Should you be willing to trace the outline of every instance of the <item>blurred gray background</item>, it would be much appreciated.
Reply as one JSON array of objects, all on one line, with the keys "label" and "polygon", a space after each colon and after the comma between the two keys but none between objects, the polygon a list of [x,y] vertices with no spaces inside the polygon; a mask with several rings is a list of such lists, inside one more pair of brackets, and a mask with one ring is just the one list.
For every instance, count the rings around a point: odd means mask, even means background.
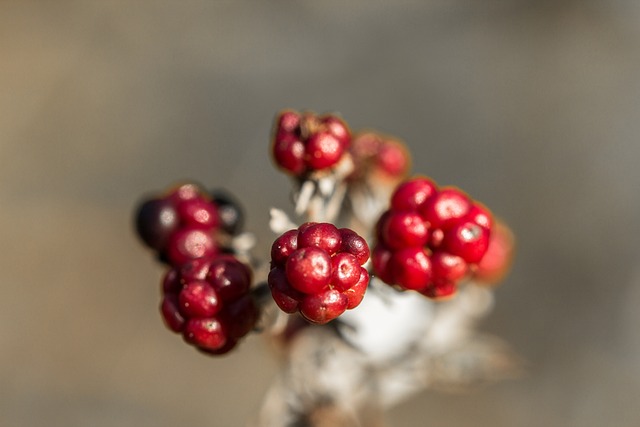
[{"label": "blurred gray background", "polygon": [[0,265],[0,426],[239,426],[256,410],[277,366],[260,337],[252,336],[231,358],[205,358],[164,329],[157,310],[161,269],[138,243],[131,230],[132,209],[140,196],[185,178],[233,190],[248,210],[248,227],[260,238],[256,253],[264,253],[270,244],[267,228],[269,206],[289,208],[289,180],[271,166],[267,153],[271,121],[277,110],[285,107],[340,112],[354,129],[372,127],[405,139],[414,154],[414,171],[463,188],[509,222],[518,234],[519,252],[512,274],[497,292],[497,307],[481,328],[505,339],[528,361],[527,376],[454,396],[425,392],[394,409],[388,417],[393,426],[587,427],[640,425],[640,276],[639,257],[640,179],[640,3],[633,1],[434,0],[385,2],[381,1],[77,1],[0,1]]}]

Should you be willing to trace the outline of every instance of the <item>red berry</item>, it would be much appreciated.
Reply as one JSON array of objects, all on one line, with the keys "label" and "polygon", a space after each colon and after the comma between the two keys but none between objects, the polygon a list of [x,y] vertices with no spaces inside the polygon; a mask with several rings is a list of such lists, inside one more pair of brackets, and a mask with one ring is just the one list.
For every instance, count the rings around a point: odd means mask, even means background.
[{"label": "red berry", "polygon": [[318,293],[328,285],[331,278],[331,259],[327,252],[319,248],[313,247],[306,247],[294,251],[287,260],[285,270],[288,281],[295,289],[308,294]]},{"label": "red berry", "polygon": [[382,144],[380,146],[376,157],[378,169],[393,177],[400,177],[406,174],[410,166],[410,157],[408,152],[404,145],[394,140],[387,140]]},{"label": "red berry", "polygon": [[193,281],[186,284],[179,294],[179,308],[181,313],[185,316],[191,318],[195,317],[197,318],[212,317],[220,310],[221,306],[220,298],[213,288],[207,282],[201,281]]},{"label": "red berry", "polygon": [[175,333],[181,332],[185,324],[185,320],[179,310],[178,297],[174,294],[166,294],[162,300],[160,311],[166,326]]},{"label": "red berry", "polygon": [[176,294],[182,289],[182,284],[180,276],[178,270],[172,268],[167,271],[163,279],[162,284],[162,288],[163,294],[173,293]]},{"label": "red berry", "polygon": [[369,282],[369,277],[368,273],[366,269],[361,267],[360,270],[360,276],[358,281],[355,285],[343,292],[343,294],[347,297],[348,301],[347,309],[352,309],[358,306],[361,302],[363,298]]},{"label": "red berry", "polygon": [[468,263],[478,263],[482,258],[486,252],[489,244],[489,231],[472,222],[461,222],[445,232],[442,244],[442,248],[452,254],[460,256]]},{"label": "red berry", "polygon": [[178,207],[178,211],[181,222],[186,226],[192,226],[205,229],[212,229],[218,225],[218,214],[216,205],[209,201],[202,199],[192,199],[183,202]]},{"label": "red berry", "polygon": [[439,248],[442,243],[444,237],[444,233],[442,229],[436,228],[438,229],[431,229],[429,233],[428,244],[429,248],[433,250]]},{"label": "red berry", "polygon": [[216,251],[214,240],[211,234],[200,229],[188,227],[178,230],[172,235],[166,248],[168,258],[173,265],[182,265],[194,259],[212,257]]},{"label": "red berry", "polygon": [[341,240],[340,252],[347,252],[353,254],[356,258],[359,264],[362,265],[367,262],[370,256],[370,252],[369,247],[365,240],[355,232],[353,230],[346,228],[339,229]]},{"label": "red berry", "polygon": [[382,238],[385,244],[392,249],[400,249],[408,247],[419,247],[427,244],[428,234],[428,230],[423,219],[417,213],[405,212],[392,212],[385,220],[381,227]]},{"label": "red berry", "polygon": [[308,320],[313,323],[320,324],[324,324],[338,317],[347,309],[348,303],[348,297],[333,288],[326,291],[309,295],[304,298],[300,305],[300,313]]},{"label": "red berry", "polygon": [[481,282],[493,284],[501,281],[507,273],[512,262],[515,246],[515,240],[513,234],[509,228],[500,221],[497,221],[491,232],[487,251],[478,264],[474,273],[474,277]]},{"label": "red berry", "polygon": [[305,160],[311,169],[319,170],[327,168],[337,163],[343,153],[344,149],[340,141],[333,135],[327,132],[320,132],[309,137],[306,147],[306,151]]},{"label": "red berry", "polygon": [[405,182],[399,185],[394,192],[391,199],[391,208],[396,211],[410,211],[417,212],[437,191],[437,187],[430,179],[423,177],[418,177]]},{"label": "red berry", "polygon": [[256,323],[258,318],[258,310],[252,297],[248,294],[226,306],[221,316],[228,337],[235,338],[239,338],[245,336],[252,330]]},{"label": "red berry", "polygon": [[292,252],[298,248],[298,230],[289,230],[276,239],[273,243],[271,249],[271,257],[272,265],[283,265]]},{"label": "red berry", "polygon": [[331,285],[340,291],[344,291],[350,288],[356,284],[360,278],[361,272],[361,267],[355,256],[349,253],[339,253],[331,258],[333,272],[331,281]]},{"label": "red berry", "polygon": [[223,347],[226,343],[227,338],[221,323],[215,318],[209,318],[201,319],[188,319],[182,332],[185,341],[198,347],[210,350],[217,350]]},{"label": "red berry", "polygon": [[300,122],[300,114],[294,111],[286,110],[280,113],[276,121],[276,131],[283,133],[294,133],[299,132]]},{"label": "red berry", "polygon": [[232,256],[226,255],[217,257],[211,261],[207,280],[218,294],[222,301],[232,301],[241,297],[248,292],[251,284],[252,277],[250,269],[244,264]]},{"label": "red berry", "polygon": [[168,191],[166,197],[178,206],[186,201],[198,199],[202,198],[205,193],[203,189],[199,184],[189,182],[175,186]]},{"label": "red berry", "polygon": [[428,253],[422,248],[407,248],[394,252],[389,262],[389,267],[392,271],[395,284],[409,290],[420,290],[425,288],[431,280],[432,276],[432,266]]},{"label": "red berry", "polygon": [[198,351],[202,352],[202,353],[214,356],[218,356],[223,355],[228,353],[236,347],[239,341],[233,338],[227,337],[226,342],[223,346],[216,350],[212,350],[200,347],[197,347]]},{"label": "red berry", "polygon": [[282,169],[295,175],[299,175],[303,173],[305,169],[305,146],[303,142],[294,135],[286,134],[276,136],[272,147],[272,151],[276,164]]},{"label": "red berry", "polygon": [[436,228],[446,229],[454,225],[467,214],[471,206],[470,200],[463,192],[455,188],[444,188],[421,207],[420,212],[422,217],[431,224],[431,227]]},{"label": "red berry", "polygon": [[468,271],[467,264],[464,259],[458,256],[450,254],[446,252],[439,251],[433,253],[431,256],[433,274],[434,278],[445,279],[454,282],[456,282],[464,277]]},{"label": "red berry", "polygon": [[181,266],[179,270],[179,277],[181,281],[181,286],[186,283],[197,280],[205,280],[208,274],[210,268],[210,264],[211,260],[207,258],[198,258],[190,261]]},{"label": "red berry", "polygon": [[287,280],[285,272],[283,268],[276,267],[269,272],[268,279],[268,283],[274,300],[280,309],[287,313],[293,313],[298,310],[299,302],[304,298],[304,294],[293,288],[291,286]]},{"label": "red berry", "polygon": [[428,287],[421,291],[422,294],[432,299],[442,300],[447,299],[451,297],[455,294],[457,290],[455,282],[446,280],[434,280]]},{"label": "red berry", "polygon": [[334,136],[340,143],[343,150],[349,146],[351,139],[351,135],[349,129],[344,121],[335,116],[329,115],[324,117],[319,121],[324,125],[328,132]]},{"label": "red berry", "polygon": [[486,229],[491,229],[493,225],[493,219],[490,211],[484,206],[477,202],[474,202],[470,208],[465,218],[465,219],[474,223]]},{"label": "red berry", "polygon": [[389,248],[380,243],[378,243],[374,248],[372,255],[372,261],[373,269],[376,275],[384,282],[388,284],[394,284],[395,280],[394,279],[393,272],[390,265],[390,260],[393,254]]},{"label": "red berry", "polygon": [[306,223],[304,228],[300,230],[297,239],[297,248],[314,247],[322,249],[330,255],[335,254],[340,248],[342,241],[340,232],[333,224],[327,223],[316,223],[308,225]]}]

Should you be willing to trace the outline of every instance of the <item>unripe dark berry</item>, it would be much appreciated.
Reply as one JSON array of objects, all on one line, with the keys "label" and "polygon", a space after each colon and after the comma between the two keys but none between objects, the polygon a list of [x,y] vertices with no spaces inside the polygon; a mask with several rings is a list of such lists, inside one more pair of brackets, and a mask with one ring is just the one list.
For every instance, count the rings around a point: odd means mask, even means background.
[{"label": "unripe dark berry", "polygon": [[216,189],[210,192],[213,201],[217,207],[220,228],[227,233],[231,235],[236,235],[242,231],[245,219],[244,212],[238,201],[230,194],[228,192],[221,189]]},{"label": "unripe dark berry", "polygon": [[176,210],[173,204],[169,200],[163,199],[151,199],[142,203],[139,207],[136,213],[135,220],[136,230],[138,235],[147,246],[155,250],[160,251],[165,247],[172,233],[178,229],[180,221]]}]

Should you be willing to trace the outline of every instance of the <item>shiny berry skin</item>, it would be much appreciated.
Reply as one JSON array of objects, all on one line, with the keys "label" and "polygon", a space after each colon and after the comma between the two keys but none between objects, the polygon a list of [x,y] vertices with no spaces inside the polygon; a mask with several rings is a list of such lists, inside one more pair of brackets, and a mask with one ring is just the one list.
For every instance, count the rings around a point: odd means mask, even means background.
[{"label": "shiny berry skin", "polygon": [[161,199],[151,199],[142,203],[138,209],[135,218],[135,222],[137,234],[146,245],[151,248],[160,251],[164,248],[172,233],[173,233],[179,228],[179,217],[174,205],[169,200]]},{"label": "shiny berry skin", "polygon": [[407,248],[397,251],[395,251],[391,257],[388,268],[391,269],[394,281],[403,288],[409,290],[420,290],[425,288],[430,283],[432,276],[432,267],[429,255],[423,248]]},{"label": "shiny berry skin", "polygon": [[287,280],[285,272],[283,268],[276,267],[269,272],[268,279],[268,283],[274,300],[276,304],[283,311],[290,314],[298,311],[299,303],[303,299],[305,294],[293,288]]},{"label": "shiny berry skin", "polygon": [[372,263],[375,274],[384,282],[388,284],[395,284],[395,280],[392,269],[390,267],[390,260],[393,254],[393,252],[382,243],[378,243],[374,248],[372,255]]},{"label": "shiny berry skin", "polygon": [[428,239],[428,228],[423,219],[416,213],[406,212],[402,211],[400,212],[392,212],[385,220],[381,228],[381,233],[382,239],[387,246],[393,249],[400,249],[408,247],[419,247],[425,245]]},{"label": "shiny berry skin", "polygon": [[182,265],[192,260],[200,258],[208,258],[214,255],[217,250],[213,236],[208,232],[197,228],[188,227],[180,229],[172,234],[166,247],[167,255],[172,265]]},{"label": "shiny berry skin", "polygon": [[310,294],[320,292],[328,285],[332,275],[332,267],[331,258],[325,250],[315,247],[307,247],[296,250],[292,253],[287,260],[285,270],[287,279],[292,287],[304,293]]},{"label": "shiny berry skin", "polygon": [[457,255],[464,259],[468,263],[478,263],[482,258],[486,252],[489,244],[489,231],[472,222],[463,222],[456,225],[449,230],[445,231],[444,238],[442,244],[442,248],[452,254]]},{"label": "shiny berry skin", "polygon": [[163,300],[160,308],[162,316],[168,328],[175,332],[181,332],[185,341],[210,354],[223,354],[235,347],[236,342],[252,330],[259,318],[259,310],[250,292],[251,272],[249,268],[231,255],[218,255],[213,258],[192,260],[180,267],[174,266],[163,278]]},{"label": "shiny berry skin", "polygon": [[392,177],[404,177],[410,167],[410,156],[405,146],[399,142],[391,140],[386,140],[380,147],[376,157],[377,169]]},{"label": "shiny berry skin", "polygon": [[345,122],[336,116],[330,115],[323,115],[319,116],[313,113],[300,113],[290,110],[285,110],[276,117],[271,148],[272,155],[277,166],[284,171],[295,176],[301,176],[310,172],[323,170],[333,167],[341,158],[350,143],[351,134]]},{"label": "shiny berry skin", "polygon": [[212,317],[221,309],[221,301],[218,295],[211,285],[204,281],[193,281],[185,284],[179,295],[179,311],[186,317]]},{"label": "shiny berry skin", "polygon": [[304,298],[300,306],[300,313],[308,320],[313,323],[319,324],[323,324],[340,316],[347,308],[349,301],[347,296],[335,289],[328,289],[322,292],[309,295]]},{"label": "shiny berry skin", "polygon": [[271,249],[271,259],[273,265],[284,265],[291,253],[298,249],[298,237],[299,231],[297,230],[289,230],[276,239],[273,243]]},{"label": "shiny berry skin", "polygon": [[361,267],[355,256],[349,253],[343,253],[345,252],[337,254],[331,258],[332,266],[332,272],[331,285],[340,291],[345,291],[355,285],[358,281],[360,279]]},{"label": "shiny berry skin", "polygon": [[297,239],[297,248],[314,247],[322,249],[330,255],[334,254],[340,249],[342,241],[341,234],[337,228],[333,224],[325,223],[314,223],[310,224],[306,224],[299,233]]},{"label": "shiny berry skin", "polygon": [[200,199],[191,199],[185,201],[178,205],[178,212],[181,223],[186,227],[192,226],[193,228],[212,229],[218,225],[218,213],[216,205],[215,205],[208,201]]},{"label": "shiny berry skin", "polygon": [[369,281],[368,272],[361,266],[368,261],[369,249],[365,240],[350,229],[337,229],[333,224],[309,222],[303,224],[296,230],[287,231],[275,240],[271,249],[271,270],[268,276],[268,284],[273,298],[277,306],[286,313],[300,312],[309,322],[320,324],[327,323],[342,314],[345,310],[356,307],[362,300]]},{"label": "shiny berry skin", "polygon": [[445,279],[449,281],[456,282],[465,277],[468,271],[468,266],[466,261],[462,257],[438,250],[431,255],[431,259],[433,274],[434,278]]},{"label": "shiny berry skin", "polygon": [[162,300],[160,311],[166,326],[174,332],[178,333],[182,331],[186,320],[180,312],[178,298],[175,294],[167,294]]},{"label": "shiny berry skin", "polygon": [[436,228],[447,229],[454,225],[467,214],[471,206],[470,200],[463,192],[455,188],[444,188],[426,202],[420,209],[421,216],[430,223],[432,228]]},{"label": "shiny berry skin", "polygon": [[370,256],[370,250],[368,245],[364,239],[351,229],[345,228],[339,229],[341,240],[340,252],[348,252],[355,256],[359,264],[362,265],[367,262]]},{"label": "shiny berry skin", "polygon": [[200,348],[208,350],[217,350],[223,347],[226,343],[227,337],[220,321],[215,318],[192,318],[187,321],[182,332],[185,341]]},{"label": "shiny berry skin", "polygon": [[471,206],[465,217],[465,219],[474,223],[486,229],[491,230],[494,223],[492,215],[490,211],[483,205],[479,203],[474,202]]},{"label": "shiny berry skin", "polygon": [[434,182],[427,178],[423,177],[419,177],[404,182],[397,187],[392,196],[391,201],[391,208],[395,211],[407,211],[416,212],[423,207],[428,200],[437,193],[437,188]]}]

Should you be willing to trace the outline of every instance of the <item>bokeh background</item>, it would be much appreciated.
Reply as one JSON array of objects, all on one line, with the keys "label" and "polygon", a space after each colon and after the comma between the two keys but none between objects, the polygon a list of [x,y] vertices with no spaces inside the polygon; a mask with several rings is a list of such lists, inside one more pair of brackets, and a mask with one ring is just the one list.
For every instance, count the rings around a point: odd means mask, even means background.
[{"label": "bokeh background", "polygon": [[519,254],[511,276],[496,293],[497,307],[481,328],[506,340],[528,363],[525,377],[454,395],[425,392],[393,409],[388,420],[395,426],[587,427],[640,425],[640,255],[639,250],[640,190],[640,3],[631,0],[593,1],[532,0],[326,1],[2,1],[0,5],[0,426],[239,426],[256,410],[277,366],[260,337],[252,337],[227,359],[204,358],[164,328],[157,312],[161,269],[138,243],[131,231],[132,208],[140,197],[186,177],[234,191],[249,213],[247,228],[258,235],[257,254],[269,248],[268,207],[289,207],[289,180],[272,167],[266,152],[274,112],[284,107],[340,112],[354,128],[372,127],[404,138],[414,154],[414,171],[465,189],[513,225],[519,240]]}]

